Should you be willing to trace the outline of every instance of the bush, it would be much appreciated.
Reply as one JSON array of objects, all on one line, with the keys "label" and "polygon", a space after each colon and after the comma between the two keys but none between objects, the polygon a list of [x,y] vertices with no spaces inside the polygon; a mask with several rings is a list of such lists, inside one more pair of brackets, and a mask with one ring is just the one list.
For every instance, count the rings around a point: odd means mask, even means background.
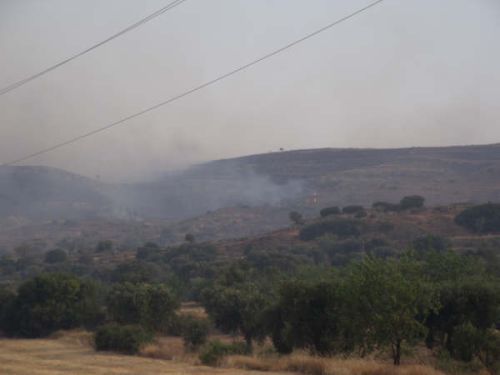
[{"label": "bush", "polygon": [[113,248],[113,242],[110,240],[103,240],[105,241],[100,241],[96,246],[96,252],[107,252],[112,250]]},{"label": "bush", "polygon": [[189,233],[187,233],[184,238],[187,243],[194,243],[195,241],[195,236],[193,234]]},{"label": "bush", "polygon": [[426,236],[421,236],[412,241],[411,247],[418,253],[422,253],[435,252],[442,253],[447,251],[451,246],[450,241],[443,237],[434,235],[424,235]]},{"label": "bush", "polygon": [[491,233],[500,232],[500,204],[487,203],[489,204],[486,204],[475,206],[468,208],[455,217],[455,221],[457,224],[477,233]]},{"label": "bush", "polygon": [[326,217],[332,215],[337,215],[341,213],[341,211],[339,207],[335,206],[331,207],[327,207],[320,210],[320,216],[322,217]]},{"label": "bush", "polygon": [[155,243],[151,242],[147,242],[144,246],[138,248],[136,254],[136,259],[139,260],[150,260],[161,251],[160,247]]},{"label": "bush", "polygon": [[451,354],[456,358],[469,363],[473,358],[482,348],[485,335],[482,331],[473,326],[470,321],[455,328],[451,341],[452,352]]},{"label": "bush", "polygon": [[371,249],[368,253],[373,256],[375,257],[382,258],[387,258],[396,257],[398,253],[399,252],[395,249],[389,246],[382,246],[380,247],[375,247]]},{"label": "bush", "polygon": [[331,234],[336,235],[340,237],[359,236],[360,234],[359,224],[356,221],[344,219],[333,219],[335,220],[322,221],[307,225],[300,232],[299,236],[301,240],[306,241],[310,241],[327,234]]},{"label": "bush", "polygon": [[144,344],[150,343],[153,339],[152,335],[141,327],[136,325],[129,325],[107,324],[109,325],[102,326],[96,331],[94,339],[96,351],[115,351],[128,354],[137,354]]},{"label": "bush", "polygon": [[58,263],[65,262],[67,258],[67,255],[65,251],[61,249],[55,249],[50,251],[45,254],[45,262],[48,263]]},{"label": "bush", "polygon": [[346,206],[342,209],[342,213],[347,214],[356,214],[361,212],[365,212],[365,210],[363,206],[357,205],[348,205],[350,206]]},{"label": "bush", "polygon": [[425,199],[421,196],[417,195],[414,195],[410,196],[406,196],[401,200],[399,205],[402,210],[412,209],[417,208],[422,208],[424,205]]},{"label": "bush", "polygon": [[224,357],[228,355],[236,355],[247,354],[246,344],[242,342],[234,343],[230,344],[224,343],[218,340],[213,340],[206,344],[199,355],[199,359],[203,364],[211,366],[218,366],[221,362]]},{"label": "bush", "polygon": [[466,323],[456,327],[451,340],[452,348],[452,354],[455,358],[465,362],[470,362],[475,358],[479,359],[484,366],[489,369],[492,374],[497,373],[500,368],[500,336],[494,329],[484,330],[478,329],[470,323]]},{"label": "bush", "polygon": [[182,336],[184,341],[184,345],[190,350],[194,350],[205,344],[208,336],[209,332],[210,325],[208,320],[203,318],[198,318],[191,316],[187,316],[183,323],[182,332]]},{"label": "bush", "polygon": [[133,283],[151,283],[156,281],[159,277],[159,271],[155,264],[147,262],[136,260],[118,264],[111,272],[110,277],[111,281],[115,283],[124,283],[128,282]]},{"label": "bush", "polygon": [[304,220],[302,214],[296,211],[291,211],[289,214],[289,219],[296,225],[302,225],[304,224]]}]

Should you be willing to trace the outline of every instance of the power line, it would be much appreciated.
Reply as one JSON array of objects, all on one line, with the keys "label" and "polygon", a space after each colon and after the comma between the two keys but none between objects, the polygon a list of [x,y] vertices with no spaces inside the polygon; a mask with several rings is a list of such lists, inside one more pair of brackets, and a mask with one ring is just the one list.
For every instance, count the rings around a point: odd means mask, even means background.
[{"label": "power line", "polygon": [[63,60],[58,63],[47,68],[37,73],[26,78],[13,83],[1,89],[0,90],[0,96],[1,96],[17,88],[50,72],[72,61],[113,40],[134,29],[135,29],[179,5],[188,0],[175,0],[164,7],[120,31],[116,33],[104,40],[82,51]]},{"label": "power line", "polygon": [[88,132],[62,142],[11,161],[3,163],[2,166],[13,165],[52,151],[107,130],[114,127],[171,103],[196,92],[236,74],[253,66],[303,42],[341,23],[346,21],[383,2],[385,0],[377,0],[364,7],[309,34],[267,54],[227,73],[166,100],[107,125]]}]

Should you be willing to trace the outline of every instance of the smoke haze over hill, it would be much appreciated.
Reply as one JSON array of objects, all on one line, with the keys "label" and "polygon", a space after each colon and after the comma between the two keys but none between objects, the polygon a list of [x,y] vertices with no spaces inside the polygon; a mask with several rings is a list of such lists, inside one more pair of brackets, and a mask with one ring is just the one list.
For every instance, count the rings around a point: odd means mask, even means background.
[{"label": "smoke haze over hill", "polygon": [[[403,2],[388,1],[351,21],[231,79],[122,126],[70,146],[31,160],[27,164],[55,166],[105,181],[144,181],[197,162],[274,150],[326,147],[388,147],[488,143],[500,140],[499,48],[493,48],[500,31],[500,4],[493,0],[448,0],[437,2],[430,0],[412,0]],[[197,85],[266,53],[364,5],[366,1],[219,0],[215,2],[189,1],[152,22],[72,63],[2,97],[0,101],[0,161],[7,161],[101,126]],[[0,3],[0,44],[3,50],[0,65],[0,86],[5,86],[88,46],[164,5],[162,1],[135,2],[122,0],[73,2],[50,0],[42,2],[6,0]]]}]

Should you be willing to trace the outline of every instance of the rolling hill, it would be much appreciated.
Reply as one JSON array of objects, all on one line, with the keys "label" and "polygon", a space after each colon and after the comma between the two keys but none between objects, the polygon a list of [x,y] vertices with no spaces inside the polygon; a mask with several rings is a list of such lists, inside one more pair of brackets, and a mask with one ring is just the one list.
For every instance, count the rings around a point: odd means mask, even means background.
[{"label": "rolling hill", "polygon": [[203,240],[241,237],[254,235],[282,227],[287,223],[289,210],[299,210],[307,217],[314,217],[320,208],[331,205],[361,204],[367,206],[379,200],[397,202],[403,195],[418,194],[425,196],[428,205],[442,205],[461,202],[500,201],[500,144],[494,145],[426,148],[386,149],[320,149],[277,152],[209,162],[197,165],[183,171],[166,174],[156,180],[133,184],[108,184],[54,168],[26,166],[0,168],[0,246],[12,245],[13,241],[52,238],[55,242],[67,237],[82,237],[111,238],[130,243],[130,236],[139,233],[140,240],[180,241],[185,233],[194,232]]}]

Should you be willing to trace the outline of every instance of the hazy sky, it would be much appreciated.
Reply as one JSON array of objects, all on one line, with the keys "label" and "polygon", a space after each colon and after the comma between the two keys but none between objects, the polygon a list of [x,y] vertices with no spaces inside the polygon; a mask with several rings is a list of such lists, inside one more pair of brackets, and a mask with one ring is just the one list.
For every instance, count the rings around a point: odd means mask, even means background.
[{"label": "hazy sky", "polygon": [[[206,160],[284,149],[328,147],[387,147],[495,143],[500,141],[500,0],[387,0],[379,6],[239,75],[123,125],[26,163],[49,165],[109,180],[134,180],[156,172]],[[366,5],[370,0],[190,0],[136,30],[0,98],[0,162],[15,158],[99,127],[159,102],[237,67]],[[0,0],[0,88],[51,65],[99,41],[167,4],[169,0]]]}]

